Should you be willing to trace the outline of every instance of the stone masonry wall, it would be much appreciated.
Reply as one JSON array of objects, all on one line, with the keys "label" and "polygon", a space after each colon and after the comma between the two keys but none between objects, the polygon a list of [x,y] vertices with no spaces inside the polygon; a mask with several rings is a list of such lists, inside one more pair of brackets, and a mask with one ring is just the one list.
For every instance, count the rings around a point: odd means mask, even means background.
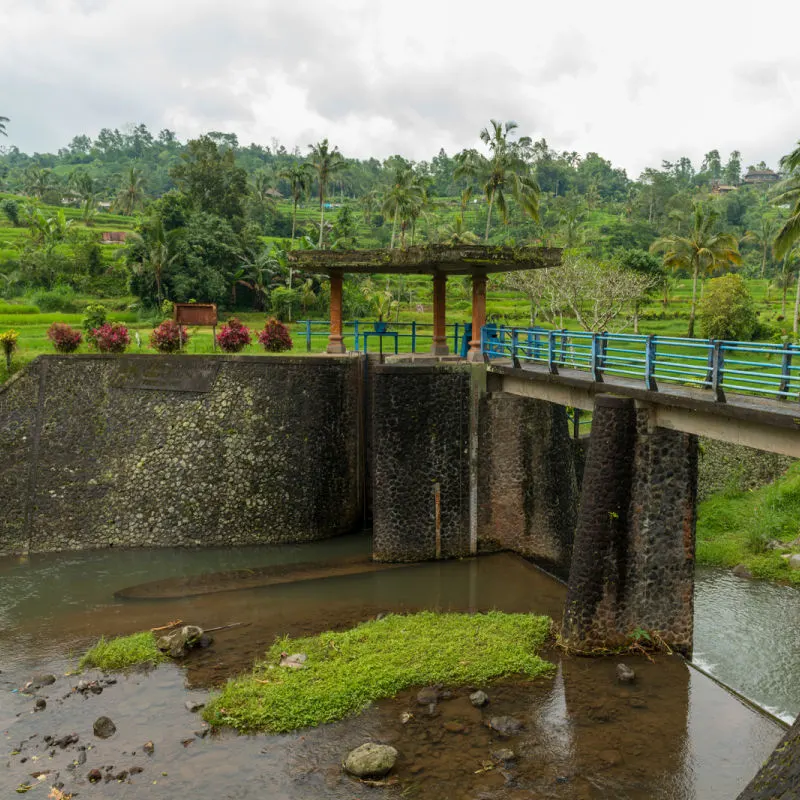
[{"label": "stone masonry wall", "polygon": [[122,546],[225,545],[303,541],[349,532],[359,521],[361,512],[360,362],[356,359],[255,357],[129,356],[41,357],[0,394],[0,553]]},{"label": "stone masonry wall", "polygon": [[548,402],[501,393],[486,394],[480,405],[480,445],[481,459],[478,471],[478,544],[484,549],[509,549],[545,564],[565,577],[569,570],[578,503],[578,488],[575,459],[576,450],[570,437],[566,408]]},{"label": "stone masonry wall", "polygon": [[372,372],[373,446],[373,552],[376,559],[384,561],[418,561],[436,558],[437,513],[436,494],[439,489],[439,533],[442,558],[469,554],[469,482],[470,368],[462,366],[420,366],[399,364],[376,366]]}]

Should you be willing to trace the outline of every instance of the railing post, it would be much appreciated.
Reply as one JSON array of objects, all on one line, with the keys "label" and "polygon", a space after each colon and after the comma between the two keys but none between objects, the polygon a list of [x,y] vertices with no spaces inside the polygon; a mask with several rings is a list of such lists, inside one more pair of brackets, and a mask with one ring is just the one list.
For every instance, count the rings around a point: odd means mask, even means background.
[{"label": "railing post", "polygon": [[457,321],[454,325],[454,335],[453,354],[460,354],[459,329],[459,324]]},{"label": "railing post", "polygon": [[306,351],[311,353],[312,343],[312,339],[311,320],[306,320],[305,323],[306,328],[305,332],[306,346]]},{"label": "railing post", "polygon": [[789,343],[785,345],[781,366],[781,372],[779,388],[779,399],[786,399],[791,378],[790,371],[792,360],[793,343]]},{"label": "railing post", "polygon": [[413,320],[411,324],[411,352],[416,354],[416,320]]},{"label": "railing post", "polygon": [[567,345],[568,339],[567,329],[562,329],[561,334],[561,342],[560,355],[561,357],[558,362],[562,367],[565,363],[565,354],[568,349]]},{"label": "railing post", "polygon": [[512,328],[511,339],[511,349],[512,367],[519,368],[520,364],[517,351],[518,349],[518,331],[516,328]]},{"label": "railing post", "polygon": [[580,421],[581,409],[577,407],[573,407],[573,413],[572,417],[573,425],[573,438],[577,440],[580,438]]},{"label": "railing post", "polygon": [[724,353],[721,340],[713,340],[711,388],[714,392],[716,401],[725,402],[725,397],[722,385],[724,376]]},{"label": "railing post", "polygon": [[548,362],[548,370],[550,374],[558,374],[555,358],[555,343],[556,331],[552,330],[548,332],[548,352],[547,356]]},{"label": "railing post", "polygon": [[645,385],[647,390],[652,391],[658,391],[657,383],[654,377],[656,361],[656,340],[653,335],[649,335],[646,341],[645,364]]},{"label": "railing post", "polygon": [[[487,339],[487,335],[485,326],[481,328],[480,332],[481,352],[484,358],[485,359],[489,359],[491,355],[488,351]],[[474,332],[473,337],[474,339]]]},{"label": "railing post", "polygon": [[[357,319],[353,322],[354,326],[355,352],[360,352],[359,341],[359,323]],[[366,353],[366,346],[365,351]]]},{"label": "railing post", "polygon": [[603,334],[592,332],[591,347],[590,368],[593,380],[596,382],[603,382],[602,371],[602,340]]}]

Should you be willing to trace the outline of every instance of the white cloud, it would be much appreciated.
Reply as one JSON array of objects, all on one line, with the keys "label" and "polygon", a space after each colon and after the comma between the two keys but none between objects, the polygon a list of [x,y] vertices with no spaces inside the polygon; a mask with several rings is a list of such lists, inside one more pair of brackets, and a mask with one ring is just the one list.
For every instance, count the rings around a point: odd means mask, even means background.
[{"label": "white cloud", "polygon": [[269,143],[275,137],[290,148],[327,137],[347,155],[383,157],[397,151],[413,158],[431,158],[442,146],[450,151],[477,144],[477,132],[491,117],[518,120],[521,133],[545,138],[557,149],[599,152],[636,176],[643,167],[686,154],[698,163],[708,149],[741,150],[746,164],[763,159],[774,164],[800,137],[800,61],[796,55],[796,31],[800,13],[782,0],[764,0],[757,9],[759,32],[752,29],[754,9],[719,0],[678,0],[668,6],[622,0],[603,4],[581,0],[566,5],[516,0],[499,3],[408,0],[401,4],[384,0],[213,0],[31,0],[0,6],[0,30],[13,31],[0,50],[0,113],[11,118],[9,142],[29,151],[55,150],[76,134],[143,121],[154,130],[171,126],[182,139],[210,129],[235,131],[243,142]]}]

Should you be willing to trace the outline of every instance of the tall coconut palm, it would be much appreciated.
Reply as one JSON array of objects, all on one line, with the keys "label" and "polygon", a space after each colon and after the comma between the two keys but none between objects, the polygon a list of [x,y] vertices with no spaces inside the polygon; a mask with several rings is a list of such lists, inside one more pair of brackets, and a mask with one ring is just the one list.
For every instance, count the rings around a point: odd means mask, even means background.
[{"label": "tall coconut palm", "polygon": [[741,260],[736,237],[731,234],[713,232],[720,214],[713,209],[706,210],[700,202],[693,205],[692,225],[686,238],[675,234],[661,237],[652,244],[650,250],[655,253],[662,253],[664,265],[672,270],[688,270],[692,276],[692,297],[688,333],[689,338],[694,336],[697,296],[697,285],[699,276],[713,271],[727,264],[740,264]]},{"label": "tall coconut palm", "polygon": [[10,121],[8,117],[0,116],[0,134],[7,136],[6,128],[6,124]]},{"label": "tall coconut palm", "polygon": [[138,209],[143,208],[145,197],[145,182],[141,171],[134,167],[130,167],[125,173],[121,181],[114,203],[114,208],[121,213],[127,215],[131,215]]},{"label": "tall coconut palm", "polygon": [[324,222],[324,203],[328,185],[332,177],[347,167],[346,162],[336,146],[331,149],[327,138],[315,144],[309,144],[311,166],[315,171],[318,184],[320,212],[320,226],[318,248],[323,248]]},{"label": "tall coconut palm", "polygon": [[743,241],[753,242],[757,244],[761,252],[761,262],[760,277],[764,279],[766,266],[770,249],[780,226],[779,221],[772,215],[765,213],[760,218],[758,223],[752,230],[748,230],[743,238]]},{"label": "tall coconut palm", "polygon": [[294,162],[291,167],[287,167],[279,171],[278,177],[288,181],[290,188],[290,193],[292,200],[292,223],[291,240],[293,245],[295,238],[297,210],[298,204],[308,191],[311,180],[310,167],[309,163],[302,163]]},{"label": "tall coconut palm", "polygon": [[396,167],[391,184],[386,188],[382,202],[382,210],[385,215],[392,217],[392,232],[390,244],[390,249],[394,249],[398,221],[401,226],[401,246],[405,245],[405,229],[409,220],[414,216],[414,212],[420,208],[424,202],[425,193],[424,186],[412,169],[407,166]]},{"label": "tall coconut palm", "polygon": [[781,166],[790,173],[789,177],[775,188],[772,198],[772,202],[778,205],[791,205],[790,215],[776,236],[773,247],[776,258],[782,258],[786,256],[796,243],[800,242],[800,140],[797,147],[781,160]]},{"label": "tall coconut palm", "polygon": [[500,122],[492,119],[489,126],[480,132],[481,141],[489,148],[488,158],[473,151],[464,151],[454,173],[456,179],[463,176],[472,178],[480,182],[488,204],[485,242],[489,239],[493,209],[498,208],[505,224],[508,218],[508,195],[512,196],[532,219],[538,220],[539,204],[539,187],[522,154],[530,145],[530,137],[523,137],[515,142],[511,138],[518,126],[514,121]]},{"label": "tall coconut palm", "polygon": [[24,183],[25,191],[30,195],[40,199],[49,191],[55,187],[55,176],[51,170],[31,165],[26,170],[24,174]]}]

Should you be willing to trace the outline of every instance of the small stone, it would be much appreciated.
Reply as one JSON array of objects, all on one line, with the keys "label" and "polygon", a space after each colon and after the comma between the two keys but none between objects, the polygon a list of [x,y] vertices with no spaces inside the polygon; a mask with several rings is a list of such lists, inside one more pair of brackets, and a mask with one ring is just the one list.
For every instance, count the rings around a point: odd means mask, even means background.
[{"label": "small stone", "polygon": [[55,684],[56,678],[53,674],[43,674],[35,674],[31,681],[32,687],[39,688]]},{"label": "small stone", "polygon": [[283,653],[278,666],[296,669],[301,669],[305,668],[305,663],[308,657],[303,652],[290,655],[284,654]]},{"label": "small stone", "polygon": [[746,565],[742,564],[736,565],[731,572],[738,577],[749,579],[752,578],[752,573]]},{"label": "small stone", "polygon": [[800,554],[793,554],[788,560],[788,565],[791,570],[800,570]]},{"label": "small stone", "polygon": [[444,723],[443,728],[447,731],[453,733],[467,733],[467,726],[461,722],[455,720],[451,720]]},{"label": "small stone", "polygon": [[195,713],[204,708],[205,704],[206,703],[192,700],[186,700],[185,705],[186,709],[192,713]]},{"label": "small stone", "polygon": [[47,705],[45,699],[41,698],[37,698],[34,704],[34,710],[38,712],[45,709]]},{"label": "small stone", "polygon": [[487,726],[502,736],[512,736],[518,734],[524,728],[522,721],[510,716],[492,717]]},{"label": "small stone", "polygon": [[193,732],[196,737],[201,739],[205,738],[208,734],[210,729],[206,728],[202,728],[204,729],[198,729]]},{"label": "small stone", "polygon": [[129,771],[123,770],[116,775],[115,774],[115,779],[118,781],[125,781],[128,777],[128,772]]},{"label": "small stone", "polygon": [[110,738],[116,731],[116,727],[112,720],[105,716],[100,716],[95,722],[93,728],[94,733],[98,738],[105,739]]},{"label": "small stone", "polygon": [[481,707],[485,705],[489,702],[489,697],[484,691],[478,690],[469,695],[469,699],[473,706],[477,707]]},{"label": "small stone", "polygon": [[387,775],[395,765],[399,752],[392,746],[368,742],[350,752],[344,762],[344,769],[352,775],[359,778],[376,779]]},{"label": "small stone", "polygon": [[147,741],[143,746],[143,751],[148,755],[153,755],[155,749],[153,741]]},{"label": "small stone", "polygon": [[435,687],[426,687],[417,692],[417,703],[420,705],[429,705],[437,703],[439,699],[439,690]]},{"label": "small stone", "polygon": [[615,766],[623,762],[621,754],[616,750],[604,750],[599,753],[599,759],[609,766]]},{"label": "small stone", "polygon": [[142,767],[138,766],[132,766],[129,770],[129,774],[132,775],[139,774],[143,772],[144,771]]},{"label": "small stone", "polygon": [[628,684],[634,682],[636,676],[633,669],[622,663],[619,663],[616,668],[616,676],[619,683]]},{"label": "small stone", "polygon": [[401,724],[407,724],[412,718],[413,720],[413,714],[409,712],[404,712],[401,714],[400,721],[401,719]]},{"label": "small stone", "polygon": [[500,762],[511,762],[516,760],[517,756],[515,752],[508,748],[501,748],[491,753],[493,760]]},{"label": "small stone", "polygon": [[87,774],[87,778],[90,783],[97,783],[103,779],[102,773],[97,769],[93,769]]}]

